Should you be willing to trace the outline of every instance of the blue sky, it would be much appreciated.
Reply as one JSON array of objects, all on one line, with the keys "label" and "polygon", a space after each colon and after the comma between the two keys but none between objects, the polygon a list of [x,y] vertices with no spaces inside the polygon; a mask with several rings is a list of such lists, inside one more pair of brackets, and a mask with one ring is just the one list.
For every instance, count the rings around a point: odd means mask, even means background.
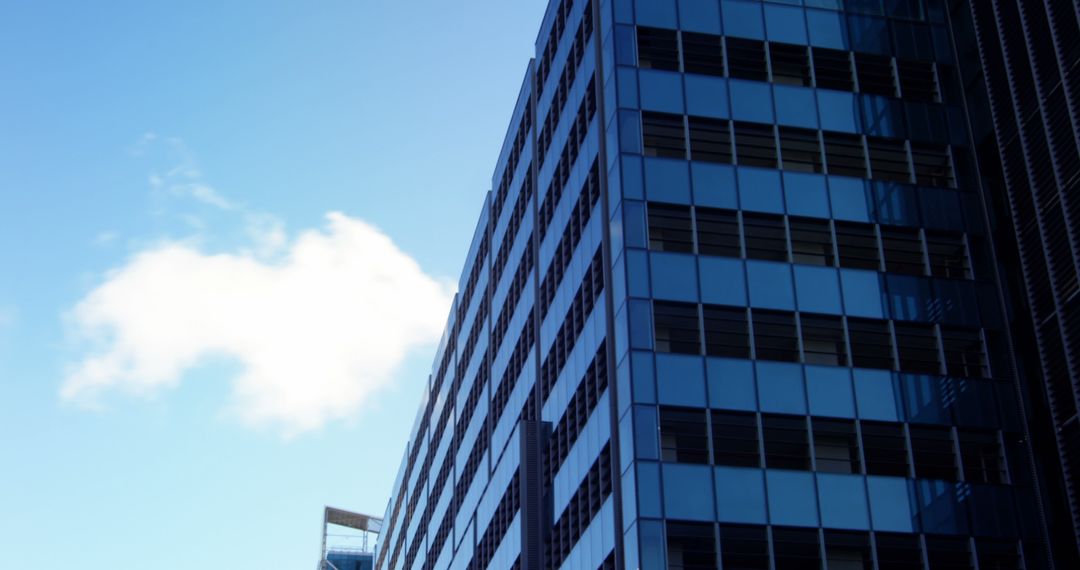
[{"label": "blue sky", "polygon": [[0,412],[0,569],[67,564],[94,570],[147,559],[157,568],[304,568],[315,564],[322,504],[382,514],[428,370],[451,286],[457,278],[546,3],[539,0],[258,2],[116,1],[105,3],[39,0],[4,2],[0,28]]}]

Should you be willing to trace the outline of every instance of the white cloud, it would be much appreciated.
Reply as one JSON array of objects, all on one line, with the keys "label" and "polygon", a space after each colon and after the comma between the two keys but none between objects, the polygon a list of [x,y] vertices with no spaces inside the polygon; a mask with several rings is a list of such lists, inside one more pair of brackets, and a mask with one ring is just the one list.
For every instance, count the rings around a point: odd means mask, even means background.
[{"label": "white cloud", "polygon": [[107,274],[103,282],[86,296],[67,315],[74,333],[91,347],[70,369],[61,388],[62,399],[94,406],[103,394],[113,391],[149,395],[179,384],[188,370],[212,356],[228,356],[242,365],[232,381],[232,399],[227,409],[248,425],[273,427],[290,436],[354,414],[374,392],[388,383],[410,350],[436,342],[443,326],[451,294],[377,228],[339,213],[329,213],[325,229],[304,231],[290,242],[275,222],[264,222],[268,243],[283,250],[278,261],[269,262],[250,251],[209,255],[186,243],[169,242],[144,250]]}]

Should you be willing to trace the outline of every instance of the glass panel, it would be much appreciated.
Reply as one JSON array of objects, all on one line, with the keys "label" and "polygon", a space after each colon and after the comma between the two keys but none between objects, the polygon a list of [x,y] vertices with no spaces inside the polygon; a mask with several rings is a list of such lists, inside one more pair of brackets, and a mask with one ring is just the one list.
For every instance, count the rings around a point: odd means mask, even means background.
[{"label": "glass panel", "polygon": [[805,417],[793,416],[763,415],[762,420],[766,467],[770,468],[806,470],[810,470],[810,458],[806,422]]},{"label": "glass panel", "polygon": [[668,568],[672,570],[707,570],[716,567],[716,547],[713,528],[713,524],[676,522],[668,521],[667,526],[667,554]]},{"label": "glass panel", "polygon": [[665,515],[669,518],[686,520],[709,521],[714,520],[714,500],[712,496],[712,468],[700,465],[663,464]]},{"label": "glass panel", "polygon": [[693,252],[693,233],[689,207],[652,203],[648,203],[648,222],[649,248],[656,251]]},{"label": "glass panel", "polygon": [[679,61],[677,33],[673,30],[654,28],[639,26],[637,29],[638,67],[645,69],[658,69],[674,71],[679,71]]},{"label": "glass panel", "polygon": [[716,467],[715,474],[717,497],[717,517],[722,522],[753,523],[766,523],[764,478],[762,470],[732,467]]},{"label": "glass panel", "polygon": [[751,413],[721,412],[713,410],[711,414],[713,441],[713,463],[717,465],[723,465],[747,467],[760,467],[758,427],[756,416]]},{"label": "glass panel", "polygon": [[691,304],[654,302],[654,314],[656,351],[661,352],[671,352],[691,354],[700,354],[700,346],[697,305]]},{"label": "glass panel", "polygon": [[818,526],[817,503],[813,474],[808,472],[776,470],[768,469],[766,473],[767,488],[769,500],[770,519],[773,524],[799,526]]}]

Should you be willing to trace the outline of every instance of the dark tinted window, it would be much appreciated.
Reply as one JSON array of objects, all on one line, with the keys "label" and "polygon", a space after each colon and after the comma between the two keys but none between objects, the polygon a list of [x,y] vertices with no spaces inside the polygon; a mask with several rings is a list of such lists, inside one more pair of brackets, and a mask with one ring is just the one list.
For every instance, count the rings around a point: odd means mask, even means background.
[{"label": "dark tinted window", "polygon": [[866,463],[866,473],[872,475],[885,475],[901,477],[905,477],[909,475],[907,447],[902,424],[871,422],[861,422],[861,428],[864,454]]},{"label": "dark tinted window", "polygon": [[725,163],[732,163],[730,130],[728,121],[690,116],[688,120],[691,155],[691,160]]},{"label": "dark tinted window", "polygon": [[916,426],[912,425],[909,429],[916,477],[953,481],[957,480],[956,465],[952,436],[948,427]]},{"label": "dark tinted window", "polygon": [[808,218],[789,218],[793,262],[802,264],[834,266],[834,258],[832,234],[828,221],[824,220]]},{"label": "dark tinted window", "polygon": [[803,344],[804,361],[809,364],[816,364],[836,366],[847,366],[847,352],[842,321],[839,317],[820,315],[811,315],[803,313],[801,317],[801,325]]},{"label": "dark tinted window", "polygon": [[722,567],[726,570],[756,570],[769,568],[769,545],[765,527],[753,526],[720,525],[720,536]]},{"label": "dark tinted window", "polygon": [[675,71],[679,71],[678,41],[676,31],[656,28],[639,27],[637,31],[638,41],[638,66],[642,68],[662,69]]},{"label": "dark tinted window", "polygon": [[654,302],[654,319],[656,351],[661,352],[668,352],[694,354],[700,354],[700,347],[697,305],[681,303],[674,303]]},{"label": "dark tinted window", "polygon": [[738,163],[741,165],[777,168],[777,149],[772,126],[753,123],[735,123],[735,143]]},{"label": "dark tinted window", "polygon": [[666,251],[693,252],[693,236],[691,219],[689,207],[653,203],[649,203],[648,210],[649,248],[656,251]]},{"label": "dark tinted window", "polygon": [[699,254],[733,257],[741,257],[739,226],[737,213],[733,211],[698,207],[696,213]]},{"label": "dark tinted window", "polygon": [[799,416],[763,415],[762,420],[766,467],[773,468],[808,470],[810,466],[810,461],[806,422],[805,417]]},{"label": "dark tinted window", "polygon": [[743,227],[745,238],[746,252],[747,258],[779,261],[787,261],[787,244],[784,220],[783,216],[763,214],[743,214]]},{"label": "dark tinted window", "polygon": [[724,76],[724,61],[723,50],[720,36],[695,33],[683,31],[682,36],[682,41],[684,70],[688,73],[693,73],[718,76]]},{"label": "dark tinted window", "polygon": [[810,63],[806,46],[770,43],[769,47],[773,77],[773,81],[778,83],[807,86],[811,85]]},{"label": "dark tinted window", "polygon": [[764,42],[756,40],[728,37],[726,38],[729,72],[730,77],[760,81],[767,81],[768,77]]},{"label": "dark tinted window", "polygon": [[830,420],[814,418],[812,425],[814,436],[814,446],[817,471],[836,473],[861,473],[861,463],[859,457],[859,450],[854,421],[846,420]]},{"label": "dark tinted window", "polygon": [[683,115],[649,112],[642,112],[642,124],[644,151],[646,156],[654,156],[676,158],[686,158],[686,143],[684,138]]},{"label": "dark tinted window", "polygon": [[672,570],[712,570],[716,568],[716,548],[713,525],[707,523],[667,522],[667,546],[668,568]]},{"label": "dark tinted window", "polygon": [[891,335],[886,322],[866,319],[849,318],[847,321],[853,366],[858,367],[888,369],[893,369],[892,343]]},{"label": "dark tinted window", "polygon": [[779,127],[781,152],[784,170],[819,173],[823,171],[821,152],[817,131],[788,127]]},{"label": "dark tinted window", "polygon": [[703,314],[705,330],[706,354],[713,356],[721,356],[737,358],[748,358],[750,350],[749,334],[746,313],[745,309],[704,305]]},{"label": "dark tinted window", "polygon": [[815,75],[818,87],[849,91],[854,91],[854,85],[851,61],[849,52],[815,47],[813,51],[813,59]]},{"label": "dark tinted window", "polygon": [[661,456],[664,461],[687,463],[708,463],[708,451],[705,413],[704,409],[665,407],[660,407],[660,426]]},{"label": "dark tinted window", "polygon": [[753,322],[755,350],[757,359],[797,362],[799,358],[799,354],[794,313],[776,311],[756,310],[753,313]]},{"label": "dark tinted window", "polygon": [[873,226],[864,224],[836,222],[836,237],[840,263],[841,267],[878,270],[880,266],[877,236]]},{"label": "dark tinted window", "polygon": [[756,416],[751,413],[728,412],[712,411],[713,455],[714,464],[750,467],[760,467],[758,430]]}]

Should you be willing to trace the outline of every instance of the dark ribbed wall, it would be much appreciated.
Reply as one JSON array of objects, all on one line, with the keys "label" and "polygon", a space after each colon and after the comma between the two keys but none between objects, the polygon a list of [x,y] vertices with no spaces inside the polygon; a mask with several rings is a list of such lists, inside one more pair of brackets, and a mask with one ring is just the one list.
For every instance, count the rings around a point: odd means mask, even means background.
[{"label": "dark ribbed wall", "polygon": [[1080,77],[1080,30],[1076,3],[1069,0],[979,0],[951,2],[950,21],[957,47],[983,186],[990,206],[1000,271],[1013,305],[1012,335],[1030,403],[1029,424],[1046,495],[1052,540],[1059,568],[1080,568],[1076,545],[1080,523],[1080,420],[1077,416],[1078,379],[1080,375],[1080,282],[1076,271],[1080,242],[1080,151],[1077,136]]}]

